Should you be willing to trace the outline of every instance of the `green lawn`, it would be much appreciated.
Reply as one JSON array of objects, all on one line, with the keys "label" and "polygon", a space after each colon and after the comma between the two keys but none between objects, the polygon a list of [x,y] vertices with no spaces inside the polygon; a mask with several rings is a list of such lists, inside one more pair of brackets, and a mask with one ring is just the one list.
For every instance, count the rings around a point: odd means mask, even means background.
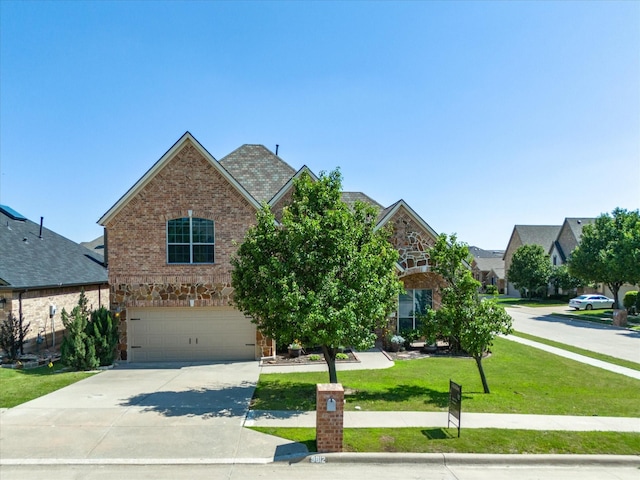
[{"label": "green lawn", "polygon": [[568,301],[562,301],[546,299],[532,299],[518,298],[499,296],[496,301],[504,306],[515,306],[538,307],[561,306],[568,306]]},{"label": "green lawn", "polygon": [[[441,428],[355,429],[344,429],[343,449],[348,452],[402,452],[425,453],[450,453],[454,452],[469,453],[504,454],[602,454],[635,455],[640,451],[640,434],[634,433],[604,432],[533,431],[523,430],[481,429],[467,429],[463,427],[460,438],[457,437],[457,430]],[[305,444],[310,452],[316,452],[315,429],[311,428],[254,428],[255,430]]]},{"label": "green lawn", "polygon": [[46,366],[33,369],[25,370],[19,370],[4,368],[0,368],[0,408],[10,408],[64,387],[95,374],[95,372],[61,372],[62,366],[57,362],[52,369]]},{"label": "green lawn", "polygon": [[[493,348],[493,355],[483,361],[489,385],[492,393],[488,395],[482,393],[482,388],[475,362],[468,358],[430,358],[400,361],[392,368],[372,371],[360,370],[338,372],[338,380],[348,390],[346,410],[354,410],[357,405],[363,410],[382,411],[443,411],[447,409],[449,378],[463,386],[463,410],[469,412],[615,416],[640,417],[640,404],[637,400],[640,389],[640,381],[583,364],[504,339],[497,338]],[[327,383],[328,375],[324,373],[261,374],[252,408],[260,410],[315,410],[315,383]]]},{"label": "green lawn", "polygon": [[555,347],[592,358],[624,367],[640,371],[640,364],[634,362],[587,350],[535,336],[521,332],[514,331],[513,335]]}]

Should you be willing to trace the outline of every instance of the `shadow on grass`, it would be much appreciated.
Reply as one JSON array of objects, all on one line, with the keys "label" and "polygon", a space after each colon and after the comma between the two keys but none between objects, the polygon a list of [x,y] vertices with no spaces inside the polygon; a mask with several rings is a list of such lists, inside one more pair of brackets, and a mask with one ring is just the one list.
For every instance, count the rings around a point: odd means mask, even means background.
[{"label": "shadow on grass", "polygon": [[[288,410],[311,411],[316,409],[316,385],[302,382],[269,381],[268,383],[261,383],[256,390],[252,403],[252,409],[259,410]],[[421,398],[424,405],[429,405],[443,410],[449,405],[449,393],[422,386],[398,384],[386,389],[378,391],[364,391],[354,390],[350,392],[349,386],[345,385],[347,392],[345,398],[348,403],[383,402],[400,403]],[[463,399],[472,397],[463,394]]]},{"label": "shadow on grass", "polygon": [[434,428],[432,429],[425,429],[421,430],[421,434],[430,440],[436,440],[455,439],[456,437],[451,435],[446,429],[442,428]]}]

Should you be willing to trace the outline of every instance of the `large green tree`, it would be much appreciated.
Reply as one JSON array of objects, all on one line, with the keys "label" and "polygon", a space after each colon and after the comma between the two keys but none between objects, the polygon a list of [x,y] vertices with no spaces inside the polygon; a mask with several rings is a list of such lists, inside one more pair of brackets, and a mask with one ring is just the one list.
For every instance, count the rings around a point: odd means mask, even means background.
[{"label": "large green tree", "polygon": [[617,306],[619,306],[619,288],[626,283],[635,284],[640,283],[640,214],[638,210],[633,211],[617,208],[611,214],[604,214],[598,217],[592,225],[584,225],[579,246],[571,253],[568,264],[570,273],[588,282],[603,283],[607,285],[613,294]]},{"label": "large green tree", "polygon": [[450,346],[455,349],[457,345],[473,357],[476,363],[483,387],[484,393],[491,393],[482,364],[482,359],[491,346],[495,337],[500,334],[507,334],[511,332],[512,319],[494,299],[484,299],[479,296],[480,282],[474,279],[469,264],[472,259],[466,244],[457,241],[455,234],[448,237],[444,234],[439,236],[430,254],[435,264],[434,269],[444,279],[444,286],[441,290],[442,298],[440,309],[428,311],[422,325],[429,337],[448,337]]},{"label": "large green tree", "polygon": [[235,305],[250,317],[264,335],[279,339],[298,340],[307,346],[321,346],[328,367],[330,383],[337,383],[335,361],[339,346],[371,347],[375,340],[374,328],[382,326],[387,315],[397,307],[397,295],[403,291],[394,269],[398,254],[389,241],[389,231],[376,228],[377,210],[369,205],[358,202],[351,208],[341,200],[341,174],[336,170],[313,181],[309,175],[303,175],[294,182],[291,205],[284,209],[282,220],[279,224],[266,204],[257,212],[257,224],[250,228],[232,260],[232,281]]},{"label": "large green tree", "polygon": [[534,244],[520,246],[514,253],[507,274],[509,282],[513,283],[523,296],[533,297],[536,293],[541,296],[546,296],[546,291],[552,272],[552,266],[550,262],[549,256],[545,251],[542,246]]}]

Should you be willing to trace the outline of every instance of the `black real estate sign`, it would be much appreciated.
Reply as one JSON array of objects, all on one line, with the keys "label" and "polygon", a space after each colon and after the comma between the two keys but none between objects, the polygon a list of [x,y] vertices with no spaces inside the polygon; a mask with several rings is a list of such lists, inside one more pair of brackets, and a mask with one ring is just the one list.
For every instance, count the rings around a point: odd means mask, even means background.
[{"label": "black real estate sign", "polygon": [[460,437],[460,431],[461,421],[460,423],[461,413],[462,387],[454,382],[450,380],[449,395],[449,405],[448,428],[453,420],[458,429],[458,437]]}]

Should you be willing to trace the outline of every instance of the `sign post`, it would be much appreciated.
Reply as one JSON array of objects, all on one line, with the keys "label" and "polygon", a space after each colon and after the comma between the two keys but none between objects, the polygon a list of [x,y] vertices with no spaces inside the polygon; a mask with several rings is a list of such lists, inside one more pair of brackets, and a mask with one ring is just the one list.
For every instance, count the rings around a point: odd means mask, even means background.
[{"label": "sign post", "polygon": [[452,421],[453,421],[458,430],[458,437],[460,437],[460,432],[461,424],[460,420],[461,416],[461,411],[462,389],[461,385],[457,384],[450,380],[449,397],[449,406],[448,425],[448,429],[450,426]]}]

